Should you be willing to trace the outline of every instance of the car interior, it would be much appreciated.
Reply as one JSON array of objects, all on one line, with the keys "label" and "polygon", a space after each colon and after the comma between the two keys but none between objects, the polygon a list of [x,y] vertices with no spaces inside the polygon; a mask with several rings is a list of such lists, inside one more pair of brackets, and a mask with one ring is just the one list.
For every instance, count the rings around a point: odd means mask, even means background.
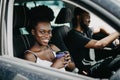
[{"label": "car interior", "polygon": [[23,31],[22,29],[26,28],[27,26],[28,28],[28,15],[29,9],[27,7],[23,6],[15,6],[14,9],[14,16],[15,14],[14,18],[14,22],[13,25],[14,23],[13,32],[13,36],[14,50],[14,56],[21,58],[23,58],[24,54],[24,51],[28,49],[32,44],[33,42],[32,35],[31,35],[26,31],[27,32],[23,34],[22,30]]},{"label": "car interior", "polygon": [[[13,24],[14,24],[13,31],[13,36],[14,40],[13,38],[14,48],[14,56],[19,58],[23,58],[24,54],[24,51],[28,49],[33,44],[34,40],[34,39],[29,31],[29,16],[28,18],[29,14],[29,8],[25,6],[20,5],[14,6],[14,16],[15,14]],[[50,42],[51,42],[58,46],[62,51],[66,51],[67,49],[67,47],[65,45],[64,41],[65,41],[64,39],[67,34],[67,33],[70,29],[70,26],[65,25],[64,23],[69,23],[71,21],[71,17],[68,16],[71,16],[71,10],[66,8],[61,8],[61,9],[55,21],[55,24],[62,24],[59,26],[54,26],[54,25],[52,26],[53,30],[52,33],[53,31],[53,37]],[[58,39],[55,37],[58,36]],[[16,44],[17,42],[17,46]],[[59,40],[61,41],[58,41]]]},{"label": "car interior", "polygon": [[[59,0],[60,1],[37,1],[39,0],[33,1],[35,0],[31,1],[26,0],[26,2],[23,0],[15,0],[14,5],[13,28],[13,45],[14,57],[20,58],[23,59],[24,57],[24,52],[31,47],[34,43],[34,38],[30,32],[29,29],[29,10],[33,7],[35,7],[41,5],[48,5],[48,7],[50,7],[54,10],[56,10],[55,14],[55,18],[53,22],[51,24],[52,29],[52,34],[53,36],[50,42],[50,43],[54,44],[63,51],[67,51],[68,50],[66,44],[65,45],[66,41],[65,38],[67,34],[71,29],[72,23],[71,25],[71,21],[73,14],[73,10],[75,6],[65,3]],[[96,50],[99,54],[94,54],[98,57],[96,57],[96,61],[103,59],[109,56],[113,55],[114,50],[117,47],[114,47],[114,44],[111,44],[107,47],[114,49],[112,50],[105,49],[97,50]],[[100,33],[95,35],[94,34],[94,39],[98,39],[98,40],[106,36],[105,35],[105,34]],[[101,54],[99,53],[103,53]]]},{"label": "car interior", "polygon": [[52,35],[51,43],[54,44],[59,48],[60,48],[61,51],[67,51],[68,50],[66,45],[65,44],[65,38],[67,34],[70,30],[71,29],[70,26],[65,25],[65,23],[70,23],[70,22],[72,18],[72,13],[70,9],[68,8],[61,8],[61,9],[58,14],[55,21],[56,24],[63,24],[59,26],[55,26],[52,31],[53,37]]}]

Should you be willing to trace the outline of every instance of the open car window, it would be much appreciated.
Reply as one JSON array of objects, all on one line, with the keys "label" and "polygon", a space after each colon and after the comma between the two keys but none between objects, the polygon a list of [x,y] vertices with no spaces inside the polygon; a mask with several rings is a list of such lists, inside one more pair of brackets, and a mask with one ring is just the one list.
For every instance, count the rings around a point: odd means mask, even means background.
[{"label": "open car window", "polygon": [[[112,15],[112,13],[108,14],[106,14],[110,12],[109,11],[103,12],[105,11],[100,8],[98,8],[92,4],[90,3],[93,3],[97,5],[97,1],[96,3],[94,3],[95,1],[94,0],[87,3],[87,0],[85,2],[83,1],[77,0],[73,1],[75,0],[68,1],[70,0],[48,0],[14,0],[5,0],[3,1],[7,3],[4,4],[8,4],[5,9],[8,9],[5,14],[5,17],[2,18],[7,20],[5,22],[4,20],[4,25],[3,25],[0,24],[2,27],[2,30],[6,29],[5,30],[7,31],[3,31],[1,31],[2,35],[0,33],[0,35],[1,39],[3,42],[1,43],[2,47],[2,49],[1,50],[5,53],[0,53],[6,55],[9,57],[2,57],[2,55],[0,59],[1,64],[0,69],[2,71],[5,73],[5,76],[10,76],[12,75],[8,75],[7,72],[12,73],[12,71],[14,75],[18,74],[26,76],[23,74],[28,74],[27,77],[31,78],[32,77],[36,76],[40,76],[44,70],[46,70],[50,73],[45,72],[46,75],[49,75],[45,77],[47,78],[42,77],[41,79],[52,79],[50,80],[57,79],[75,79],[75,76],[77,80],[80,79],[92,79],[94,78],[89,78],[85,76],[78,75],[70,73],[64,72],[63,73],[56,70],[45,67],[43,70],[43,65],[41,69],[41,65],[38,65],[34,63],[30,63],[25,60],[23,60],[24,58],[24,52],[31,47],[32,44],[33,46],[33,38],[30,36],[28,35],[30,34],[26,29],[27,26],[28,28],[29,20],[28,22],[27,17],[23,17],[28,14],[25,13],[30,10],[33,6],[34,7],[41,5],[46,5],[51,8],[52,8],[55,14],[55,16],[56,18],[61,8],[70,8],[72,12],[72,16],[73,15],[73,11],[76,6],[84,9],[90,12],[91,18],[91,22],[90,27],[96,29],[97,29],[100,27],[104,28],[110,33],[114,32],[115,30],[112,28],[110,27],[114,27],[119,31],[120,31],[119,24],[119,18],[115,17],[117,16]],[[54,27],[58,27],[59,25],[54,22],[55,20],[55,18],[51,24]],[[98,59],[103,59],[105,58],[107,53],[105,53],[105,56],[100,57],[101,55],[100,53]],[[10,67],[9,70],[11,71],[8,71],[4,72],[4,68],[6,70],[7,70],[6,67]],[[68,27],[72,27],[71,23],[70,21]],[[1,3],[3,0],[0,0],[0,10],[1,8]],[[54,76],[54,78],[49,78],[49,76]],[[32,71],[31,70],[30,72],[31,68],[35,68]],[[32,75],[28,73],[31,73],[35,75],[31,76]],[[18,11],[18,15],[16,17],[16,14]],[[24,70],[24,73],[21,72],[21,68],[23,72]],[[53,75],[52,72],[56,74],[56,75]],[[15,70],[17,72],[14,72],[14,68]],[[37,73],[33,71],[37,71],[38,75]],[[67,77],[62,77],[64,75]],[[114,3],[117,4],[119,7],[118,3]],[[23,11],[24,12],[19,12],[19,11]],[[1,36],[4,36],[4,40],[3,37],[1,37]],[[13,64],[15,65],[17,66],[13,66]],[[58,72],[59,74],[58,76],[57,74]],[[34,80],[33,78],[30,80]],[[19,63],[20,61],[20,64],[16,64]],[[117,0],[118,2],[120,1],[118,0]],[[29,66],[33,65],[32,66],[32,67]],[[8,56],[13,56],[11,57]],[[1,17],[1,13],[0,15]],[[0,20],[2,20],[1,18]],[[43,74],[42,76],[44,76]],[[99,11],[100,10],[102,11]],[[4,33],[5,32],[7,33]],[[24,66],[25,65],[27,66]],[[17,68],[18,67],[20,68]],[[12,67],[12,70],[11,69]],[[27,69],[28,68],[30,69]],[[3,74],[2,75],[3,77]],[[70,76],[72,77],[69,77]]]},{"label": "open car window", "polygon": [[111,26],[107,23],[92,13],[90,14],[91,18],[91,21],[89,27],[94,28],[92,29],[98,30],[99,28],[103,28],[106,32],[110,34],[116,31],[113,27],[112,29],[112,26]]}]

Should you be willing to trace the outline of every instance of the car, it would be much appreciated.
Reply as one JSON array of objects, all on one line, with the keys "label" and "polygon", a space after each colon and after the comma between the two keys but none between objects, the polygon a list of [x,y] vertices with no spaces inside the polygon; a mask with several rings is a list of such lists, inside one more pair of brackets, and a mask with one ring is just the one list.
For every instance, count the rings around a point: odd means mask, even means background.
[{"label": "car", "polygon": [[[20,54],[22,53],[32,45],[33,39],[30,35],[30,33],[25,29],[28,28],[29,20],[29,15],[27,15],[27,14],[32,7],[35,7],[41,5],[46,5],[53,9],[55,14],[55,16],[56,18],[61,8],[68,8],[72,11],[71,13],[73,14],[73,11],[75,7],[79,7],[86,10],[86,11],[90,12],[91,15],[93,15],[93,20],[97,17],[96,21],[100,22],[101,19],[103,24],[104,23],[112,27],[119,32],[120,32],[120,17],[119,12],[120,14],[120,8],[119,3],[120,5],[120,0],[57,0],[31,0],[0,0],[0,79],[3,80],[99,80],[102,78],[96,78],[89,76],[87,76],[80,74],[69,72],[66,71],[66,72],[55,69],[54,68],[44,67],[41,65],[40,65],[24,60],[23,57],[24,54]],[[56,24],[54,19],[52,23],[51,24],[54,31],[56,27],[59,27],[64,24]],[[118,67],[116,71],[114,71],[112,75],[106,78],[103,77],[102,79],[110,79],[110,77],[120,68]],[[71,22],[69,21],[64,23],[68,23],[67,26],[71,27]],[[100,56],[98,56],[98,60],[106,58],[105,57],[105,56],[100,58]],[[59,48],[61,47],[58,44]],[[73,16],[68,16],[71,17]]]}]

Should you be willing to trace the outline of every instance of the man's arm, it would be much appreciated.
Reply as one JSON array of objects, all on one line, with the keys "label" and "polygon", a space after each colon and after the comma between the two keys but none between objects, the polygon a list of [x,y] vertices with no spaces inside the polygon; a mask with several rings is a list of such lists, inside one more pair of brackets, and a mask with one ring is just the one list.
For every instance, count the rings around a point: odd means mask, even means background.
[{"label": "man's arm", "polygon": [[115,32],[106,37],[100,40],[93,40],[93,39],[88,42],[85,46],[87,48],[102,48],[106,46],[116,39],[117,39],[120,34],[117,32]]},{"label": "man's arm", "polygon": [[100,32],[105,33],[103,34],[109,35],[110,34],[106,29],[102,27],[99,27],[95,29],[93,28],[91,28],[93,32],[93,34],[96,34]]}]

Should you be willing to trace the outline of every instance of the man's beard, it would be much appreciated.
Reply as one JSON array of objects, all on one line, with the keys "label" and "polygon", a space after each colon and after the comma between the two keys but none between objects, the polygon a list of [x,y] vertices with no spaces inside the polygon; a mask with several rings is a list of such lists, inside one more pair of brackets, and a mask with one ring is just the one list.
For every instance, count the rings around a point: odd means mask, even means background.
[{"label": "man's beard", "polygon": [[80,25],[82,29],[83,29],[86,33],[89,29],[88,25],[86,25],[82,22],[81,21]]}]

